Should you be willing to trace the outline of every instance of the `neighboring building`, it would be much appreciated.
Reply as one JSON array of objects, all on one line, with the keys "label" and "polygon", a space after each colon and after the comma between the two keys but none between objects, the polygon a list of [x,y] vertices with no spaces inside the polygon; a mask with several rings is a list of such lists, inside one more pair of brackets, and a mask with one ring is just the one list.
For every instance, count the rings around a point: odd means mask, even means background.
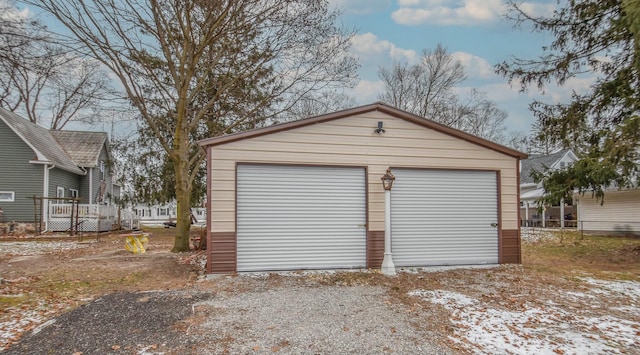
[{"label": "neighboring building", "polygon": [[[177,216],[177,206],[175,202],[172,203],[151,205],[141,204],[136,205],[133,209],[134,214],[138,217],[141,225],[161,225],[167,222],[175,221]],[[194,207],[190,209],[196,221],[195,224],[200,224],[204,223],[206,216],[206,212],[205,208],[199,207]]]},{"label": "neighboring building", "polygon": [[578,228],[586,233],[603,234],[630,235],[640,235],[640,189],[606,189],[603,203],[592,196],[590,192],[586,192],[584,195],[576,194],[574,199],[578,201]]},{"label": "neighboring building", "polygon": [[240,271],[380,267],[383,258],[385,231],[385,201],[381,178],[389,167],[396,178],[391,194],[391,234],[393,259],[397,267],[510,263],[521,263],[518,197],[520,159],[527,158],[525,154],[380,103],[376,103],[347,110],[245,132],[202,140],[200,144],[207,151],[208,197],[207,235],[208,273],[226,273]]},{"label": "neighboring building", "polygon": [[536,183],[531,175],[533,171],[542,172],[546,170],[556,170],[565,168],[577,160],[577,156],[569,149],[565,149],[548,155],[533,155],[526,159],[521,161],[520,186],[520,210],[521,226],[568,226],[575,227],[576,219],[576,209],[573,204],[569,205],[565,203],[563,206],[558,205],[554,206],[545,206],[540,209],[537,200],[545,194],[544,188],[541,183]]},{"label": "neighboring building", "polygon": [[[2,208],[4,221],[12,221],[29,223],[42,222],[45,230],[60,231],[69,230],[70,222],[71,204],[67,201],[52,198],[80,198],[79,215],[83,217],[79,222],[82,230],[109,230],[114,223],[115,207],[111,205],[111,198],[119,196],[119,187],[114,183],[107,134],[103,132],[59,131],[51,131],[37,125],[7,110],[0,108],[0,165],[2,169],[0,176],[0,208]],[[34,201],[34,196],[42,199]]]}]

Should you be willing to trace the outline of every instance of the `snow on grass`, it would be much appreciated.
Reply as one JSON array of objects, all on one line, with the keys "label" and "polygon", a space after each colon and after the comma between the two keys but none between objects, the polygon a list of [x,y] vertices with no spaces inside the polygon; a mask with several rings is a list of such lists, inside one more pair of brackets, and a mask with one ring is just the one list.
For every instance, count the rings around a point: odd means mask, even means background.
[{"label": "snow on grass", "polygon": [[540,228],[526,227],[521,227],[521,237],[523,241],[528,242],[538,242],[557,239],[551,230],[547,229]]},{"label": "snow on grass", "polygon": [[[629,349],[640,349],[640,323],[608,315],[596,317],[578,315],[575,311],[567,310],[552,302],[546,302],[544,306],[536,307],[525,303],[518,311],[487,307],[483,302],[459,293],[445,290],[416,290],[408,294],[443,306],[451,312],[451,320],[455,329],[451,340],[476,354],[493,354],[497,353],[518,354],[627,354]],[[640,289],[640,282],[608,281],[588,279],[590,284],[603,289],[596,289],[594,293],[609,292],[631,296],[633,305],[628,308],[637,309],[636,298]],[[571,293],[574,297],[581,296],[577,293]]]},{"label": "snow on grass", "polygon": [[638,282],[630,281],[617,281],[601,280],[590,278],[580,278],[580,279],[593,286],[599,287],[596,289],[592,288],[592,292],[597,293],[601,293],[609,295],[616,295],[616,294],[632,298],[635,302],[640,300],[640,287],[638,287]]},{"label": "snow on grass", "polygon": [[19,255],[23,256],[45,254],[59,251],[63,251],[81,248],[83,248],[88,245],[69,241],[29,241],[27,242],[0,242],[0,253],[4,254]]}]

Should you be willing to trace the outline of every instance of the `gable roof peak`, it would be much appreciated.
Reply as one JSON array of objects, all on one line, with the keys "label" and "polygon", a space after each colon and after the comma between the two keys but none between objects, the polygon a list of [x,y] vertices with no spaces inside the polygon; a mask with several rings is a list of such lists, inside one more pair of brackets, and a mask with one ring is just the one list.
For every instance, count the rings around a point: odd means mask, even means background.
[{"label": "gable roof peak", "polygon": [[438,131],[496,151],[519,159],[525,159],[527,154],[453,128],[417,115],[404,111],[379,101],[374,103],[330,113],[296,120],[256,129],[224,135],[201,140],[197,143],[202,147],[214,146],[274,133],[330,121],[373,111],[377,111],[411,122],[420,126]]}]

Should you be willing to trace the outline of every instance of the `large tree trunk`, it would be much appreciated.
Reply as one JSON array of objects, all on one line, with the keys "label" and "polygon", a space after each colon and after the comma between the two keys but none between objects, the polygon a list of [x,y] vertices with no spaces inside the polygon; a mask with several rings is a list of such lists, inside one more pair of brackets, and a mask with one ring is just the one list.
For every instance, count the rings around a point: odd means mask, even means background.
[{"label": "large tree trunk", "polygon": [[[180,150],[179,146],[182,144],[188,144],[188,142],[181,140],[182,136],[177,133],[177,138],[174,142],[178,145],[178,152],[174,152],[173,160],[175,169],[176,185],[177,215],[174,246],[171,252],[187,252],[190,250],[189,239],[189,234],[191,223],[191,213],[190,209],[191,205],[191,190],[189,184],[189,174],[187,156],[186,154],[180,154]],[[187,150],[183,148],[185,152]]]}]

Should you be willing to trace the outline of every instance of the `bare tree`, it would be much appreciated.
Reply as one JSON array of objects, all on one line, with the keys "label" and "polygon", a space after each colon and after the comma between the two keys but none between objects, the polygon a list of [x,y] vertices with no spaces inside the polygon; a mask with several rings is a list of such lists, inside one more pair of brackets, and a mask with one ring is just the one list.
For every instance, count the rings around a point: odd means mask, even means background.
[{"label": "bare tree", "polygon": [[391,69],[383,67],[379,69],[379,76],[385,84],[385,92],[379,96],[380,100],[399,108],[415,114],[493,141],[503,141],[505,129],[504,123],[507,116],[506,112],[498,108],[496,104],[488,99],[485,93],[475,89],[471,90],[465,97],[461,97],[454,92],[455,87],[466,79],[463,67],[440,43],[434,51],[424,50],[421,63],[414,65],[410,65],[406,63],[394,63]]},{"label": "bare tree", "polygon": [[10,110],[22,113],[32,122],[54,129],[61,129],[71,121],[91,122],[99,115],[95,112],[110,96],[110,80],[99,62],[78,57],[55,42],[59,40],[37,21],[19,14],[11,4],[4,2],[0,4],[0,11],[4,11],[5,15],[0,26],[0,89],[0,105]]},{"label": "bare tree", "polygon": [[90,1],[28,0],[27,2],[53,15],[71,34],[72,45],[101,62],[119,79],[132,105],[136,107],[148,130],[166,153],[175,173],[175,193],[177,201],[177,224],[174,252],[189,250],[188,237],[192,187],[205,156],[193,139],[204,132],[219,135],[255,126],[266,119],[292,106],[300,98],[311,92],[347,82],[353,78],[357,66],[355,60],[346,54],[351,35],[335,24],[338,14],[329,10],[327,2],[319,0],[277,0],[265,1],[243,0],[206,1],[196,0],[94,0]]},{"label": "bare tree", "polygon": [[435,50],[424,49],[421,63],[413,65],[403,62],[394,62],[391,68],[379,68],[379,76],[385,84],[385,92],[380,95],[379,99],[396,107],[416,114],[423,117],[431,117],[432,110],[443,102],[451,99],[453,88],[466,79],[462,64],[453,58],[442,45],[438,44]]},{"label": "bare tree", "polygon": [[355,98],[343,93],[335,91],[325,91],[314,95],[308,95],[302,98],[286,112],[282,115],[284,120],[297,119],[315,116],[323,114],[347,109],[356,106],[356,102]]}]

